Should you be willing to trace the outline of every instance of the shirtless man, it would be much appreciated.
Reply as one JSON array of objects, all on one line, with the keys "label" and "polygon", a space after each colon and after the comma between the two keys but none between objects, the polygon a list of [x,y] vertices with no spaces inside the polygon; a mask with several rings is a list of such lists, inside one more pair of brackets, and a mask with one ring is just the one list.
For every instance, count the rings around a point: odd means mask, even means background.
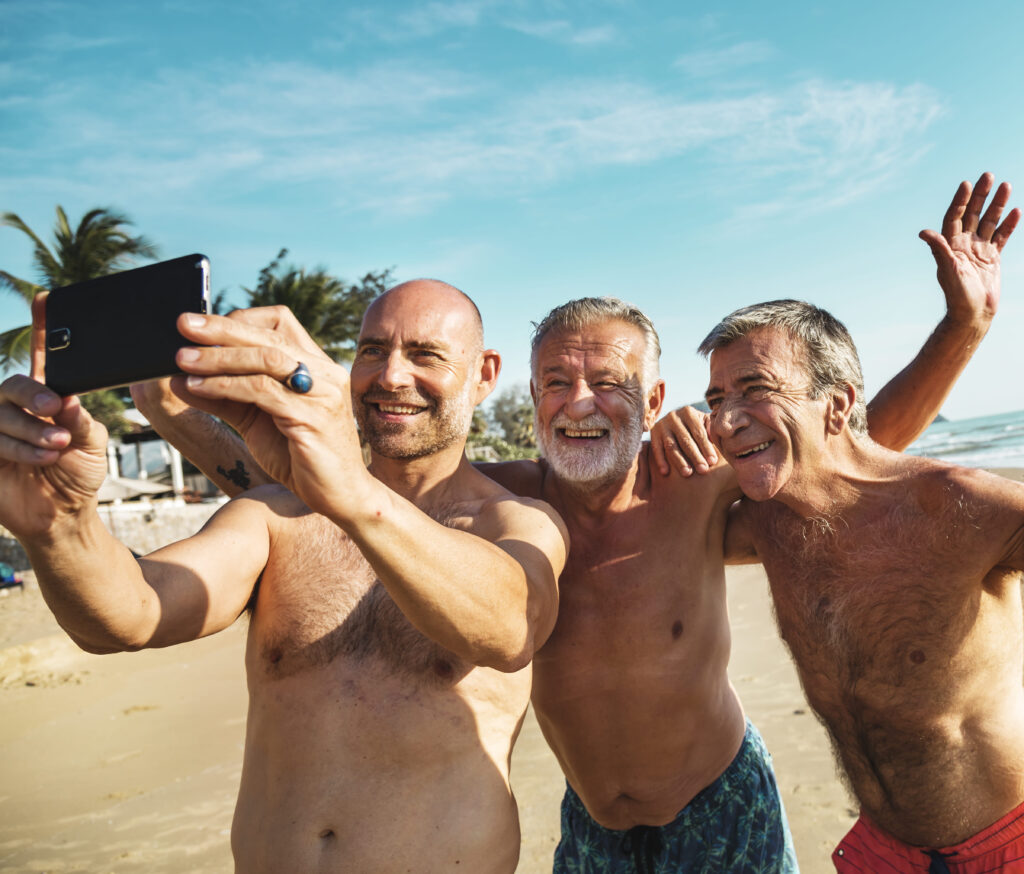
[{"label": "shirtless man", "polygon": [[[0,520],[25,546],[48,604],[75,642],[92,653],[165,646],[215,633],[251,608],[246,660],[250,701],[243,770],[231,837],[237,870],[247,872],[488,872],[513,874],[520,848],[517,812],[508,782],[509,755],[529,700],[532,656],[554,627],[558,577],[567,547],[562,523],[546,504],[513,496],[467,464],[463,451],[473,409],[492,390],[501,362],[484,347],[479,314],[462,292],[438,282],[420,281],[398,286],[373,303],[364,321],[351,377],[321,355],[306,335],[301,346],[282,342],[277,308],[221,317],[182,316],[178,326],[191,341],[211,346],[179,352],[193,401],[236,426],[260,465],[280,483],[248,492],[219,509],[200,533],[137,561],[101,525],[94,496],[104,477],[106,435],[73,397],[62,401],[29,377],[11,377],[0,391]],[[302,360],[313,378],[309,392],[291,391],[285,383]],[[372,448],[367,472],[352,419],[353,407]]]},{"label": "shirtless man", "polygon": [[[557,308],[540,324],[534,338],[533,391],[537,406],[536,430],[545,460],[485,466],[486,471],[516,493],[543,498],[559,510],[571,531],[572,550],[560,580],[560,606],[557,627],[535,660],[533,701],[538,720],[569,781],[555,872],[788,871],[796,866],[764,746],[747,721],[726,673],[730,647],[723,564],[723,541],[729,504],[740,495],[731,472],[723,465],[704,477],[663,476],[655,470],[665,460],[640,438],[659,413],[665,388],[658,376],[658,340],[650,321],[637,310],[619,302],[589,299]],[[871,414],[877,438],[903,448],[931,421],[994,314],[991,283],[998,285],[998,251],[977,251],[978,275],[941,277],[950,314],[897,384],[912,386],[912,397],[893,386]],[[207,471],[234,467],[234,456],[211,452],[211,425],[151,388],[136,393],[141,408],[160,431]],[[985,175],[974,190],[962,185],[954,201],[962,213],[979,214],[993,184]],[[1006,186],[998,188],[992,209],[1002,210],[1010,193]],[[961,249],[967,242],[951,237],[951,244]]]},{"label": "shirtless man", "polygon": [[826,726],[850,787],[861,804],[861,817],[832,856],[838,871],[1020,872],[1024,863],[1024,714],[1021,573],[1024,568],[1024,486],[983,472],[889,452],[866,436],[859,361],[846,329],[827,313],[801,301],[776,301],[736,311],[720,323],[700,346],[710,357],[711,436],[731,466],[745,495],[731,522],[731,543],[762,560],[768,574],[780,630],[793,655],[808,701]]}]

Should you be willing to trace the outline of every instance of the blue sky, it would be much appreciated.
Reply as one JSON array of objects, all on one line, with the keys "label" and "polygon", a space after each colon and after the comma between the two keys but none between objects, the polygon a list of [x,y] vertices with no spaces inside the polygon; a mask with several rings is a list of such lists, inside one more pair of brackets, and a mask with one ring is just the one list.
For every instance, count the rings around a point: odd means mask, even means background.
[{"label": "blue sky", "polygon": [[[170,257],[200,251],[211,257],[214,290],[229,289],[235,302],[282,246],[294,263],[349,278],[392,265],[399,280],[428,275],[457,284],[475,298],[484,316],[487,341],[505,356],[502,386],[527,382],[530,322],[572,296],[612,294],[634,302],[653,318],[661,334],[669,405],[701,396],[708,372],[693,350],[711,325],[736,306],[783,296],[805,297],[844,319],[860,346],[869,396],[908,360],[943,313],[931,258],[917,231],[936,226],[958,182],[987,170],[1024,188],[1021,33],[1024,4],[994,1],[974,8],[932,3],[635,3],[624,0],[462,0],[408,3],[55,2],[51,0],[0,0],[0,205],[47,234],[59,202],[74,221],[95,205],[120,209]],[[1016,336],[1024,322],[1024,236],[1010,241],[1004,261],[1004,301],[992,332],[943,412],[958,418],[1024,408],[1008,369],[1018,367]],[[0,227],[0,267],[31,279],[30,245],[17,231]],[[0,298],[0,330],[27,322],[26,308],[13,298]]]}]

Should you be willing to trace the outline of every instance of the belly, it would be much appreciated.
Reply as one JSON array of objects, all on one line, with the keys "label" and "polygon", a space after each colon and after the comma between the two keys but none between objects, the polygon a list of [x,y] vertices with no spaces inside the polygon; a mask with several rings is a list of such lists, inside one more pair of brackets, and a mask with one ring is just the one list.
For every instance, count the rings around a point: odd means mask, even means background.
[{"label": "belly", "polygon": [[[519,833],[515,805],[508,785],[508,756],[527,701],[528,679],[475,670],[451,689],[423,688],[365,664],[334,663],[284,679],[252,683],[244,765],[231,842],[239,871],[450,871],[513,872],[518,857]],[[502,695],[494,687],[495,683],[507,685]]]},{"label": "belly", "polygon": [[535,660],[533,702],[538,721],[565,774],[593,817],[605,827],[618,829],[667,823],[701,790],[718,778],[735,756],[745,731],[741,706],[727,676],[728,635],[715,646],[701,639],[692,653],[688,642],[635,646],[618,654],[586,657],[584,651],[550,652],[547,646]]}]

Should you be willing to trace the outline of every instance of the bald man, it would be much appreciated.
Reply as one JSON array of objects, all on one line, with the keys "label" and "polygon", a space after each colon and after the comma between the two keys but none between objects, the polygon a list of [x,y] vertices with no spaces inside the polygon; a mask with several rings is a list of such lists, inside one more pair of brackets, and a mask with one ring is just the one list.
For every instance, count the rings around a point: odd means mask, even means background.
[{"label": "bald man", "polygon": [[[63,627],[82,648],[97,653],[165,646],[215,633],[251,611],[245,661],[250,699],[242,777],[231,835],[236,869],[245,872],[515,872],[520,842],[516,807],[509,785],[509,757],[531,693],[531,658],[553,628],[557,606],[556,582],[568,550],[564,526],[546,503],[517,498],[467,464],[463,450],[474,407],[492,391],[501,364],[496,352],[484,349],[479,313],[466,295],[443,283],[420,281],[397,286],[373,303],[365,318],[351,375],[325,358],[295,323],[282,341],[280,308],[244,311],[229,317],[183,315],[178,328],[198,346],[179,352],[179,364],[192,375],[180,389],[194,405],[233,424],[257,461],[279,483],[248,492],[224,505],[199,534],[137,560],[105,530],[96,511],[96,493],[104,478],[106,435],[75,398],[61,399],[27,376],[11,377],[0,391],[0,523],[10,528],[26,548],[45,598]],[[371,446],[371,466],[364,466],[352,410]]]}]

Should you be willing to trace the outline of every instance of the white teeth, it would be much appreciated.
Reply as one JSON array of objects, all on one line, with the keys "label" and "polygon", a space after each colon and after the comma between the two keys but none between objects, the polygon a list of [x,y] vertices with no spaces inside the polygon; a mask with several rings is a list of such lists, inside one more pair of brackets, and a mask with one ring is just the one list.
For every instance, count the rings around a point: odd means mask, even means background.
[{"label": "white teeth", "polygon": [[409,415],[419,412],[419,408],[411,406],[378,404],[379,409],[383,412],[392,414]]},{"label": "white teeth", "polygon": [[741,458],[762,450],[768,448],[770,445],[770,440],[769,442],[765,442],[754,447],[741,453],[737,453],[735,457]]},{"label": "white teeth", "polygon": [[605,432],[601,429],[585,430],[575,430],[567,428],[563,430],[566,437],[575,438],[594,438],[603,436]]}]

